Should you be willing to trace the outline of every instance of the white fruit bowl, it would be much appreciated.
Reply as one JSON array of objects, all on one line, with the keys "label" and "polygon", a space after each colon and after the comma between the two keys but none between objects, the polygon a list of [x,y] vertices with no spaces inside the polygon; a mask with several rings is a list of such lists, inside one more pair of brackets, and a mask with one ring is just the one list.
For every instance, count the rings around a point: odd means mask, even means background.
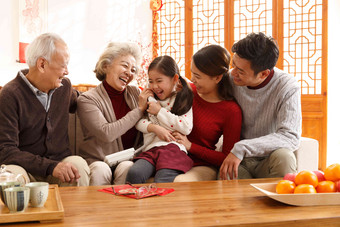
[{"label": "white fruit bowl", "polygon": [[300,206],[305,206],[326,205],[340,205],[340,192],[334,193],[326,193],[304,194],[277,194],[276,191],[276,187],[277,183],[263,183],[259,184],[249,184],[252,186],[269,197],[280,202],[291,205]]}]

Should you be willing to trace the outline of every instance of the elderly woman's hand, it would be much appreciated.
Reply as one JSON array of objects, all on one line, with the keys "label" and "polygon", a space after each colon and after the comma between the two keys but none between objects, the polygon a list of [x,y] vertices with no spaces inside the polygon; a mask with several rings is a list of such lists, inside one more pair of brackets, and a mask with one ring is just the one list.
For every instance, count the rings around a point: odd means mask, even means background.
[{"label": "elderly woman's hand", "polygon": [[149,96],[153,96],[153,94],[152,90],[148,88],[144,88],[142,92],[140,94],[138,98],[138,107],[143,113],[146,110],[147,106],[148,98]]}]

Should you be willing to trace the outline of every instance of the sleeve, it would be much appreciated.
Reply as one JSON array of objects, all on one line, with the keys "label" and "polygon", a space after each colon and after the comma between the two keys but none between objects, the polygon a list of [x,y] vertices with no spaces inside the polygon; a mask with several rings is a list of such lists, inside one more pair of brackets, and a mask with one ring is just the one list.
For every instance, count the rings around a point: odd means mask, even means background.
[{"label": "sleeve", "polygon": [[302,122],[301,109],[301,96],[299,88],[295,88],[290,90],[282,100],[281,104],[278,108],[276,122],[277,127],[274,133],[269,134],[261,137],[250,139],[241,140],[241,141],[235,144],[231,152],[238,158],[241,160],[245,157],[259,157],[268,156],[271,152],[280,148],[286,148],[292,151],[296,150],[298,148],[301,135],[301,126]]},{"label": "sleeve", "polygon": [[193,119],[192,108],[186,113],[182,115],[179,116],[172,113],[164,108],[161,108],[157,115],[157,118],[162,126],[172,131],[177,131],[185,135],[189,135],[192,130],[193,124]]},{"label": "sleeve", "polygon": [[148,133],[149,133],[147,129],[148,125],[152,123],[151,121],[145,118],[144,118],[140,120],[139,120],[136,125],[136,129],[145,134]]},{"label": "sleeve", "polygon": [[225,118],[226,120],[223,127],[223,141],[222,152],[210,149],[200,145],[192,143],[191,149],[190,149],[189,153],[201,159],[218,168],[222,165],[223,161],[230,152],[236,142],[240,141],[241,128],[242,124],[242,113],[240,108],[235,102],[230,110],[231,111],[226,112]]},{"label": "sleeve", "polygon": [[59,162],[43,157],[36,155],[24,150],[19,150],[19,136],[20,132],[19,127],[19,118],[17,102],[14,95],[3,88],[0,94],[0,129],[0,164],[11,164],[18,165],[22,167],[28,172],[34,175],[45,176],[50,175],[55,167]]},{"label": "sleeve", "polygon": [[123,135],[130,129],[135,126],[138,120],[142,117],[143,113],[137,108],[135,108],[129,112],[122,118],[113,122],[109,122],[105,117],[103,111],[103,105],[104,101],[95,100],[91,97],[87,96],[83,94],[78,98],[77,107],[77,112],[79,117],[82,124],[91,134],[96,136],[100,140],[104,142],[111,142],[115,140]]}]

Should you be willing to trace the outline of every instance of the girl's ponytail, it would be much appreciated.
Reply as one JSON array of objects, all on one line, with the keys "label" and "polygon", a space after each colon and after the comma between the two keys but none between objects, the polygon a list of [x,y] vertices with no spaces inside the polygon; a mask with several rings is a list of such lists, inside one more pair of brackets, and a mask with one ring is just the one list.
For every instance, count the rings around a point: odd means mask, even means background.
[{"label": "girl's ponytail", "polygon": [[189,111],[192,106],[193,100],[193,94],[191,89],[186,80],[179,75],[179,81],[181,84],[181,90],[177,92],[176,98],[173,106],[171,112],[177,115],[182,115]]}]

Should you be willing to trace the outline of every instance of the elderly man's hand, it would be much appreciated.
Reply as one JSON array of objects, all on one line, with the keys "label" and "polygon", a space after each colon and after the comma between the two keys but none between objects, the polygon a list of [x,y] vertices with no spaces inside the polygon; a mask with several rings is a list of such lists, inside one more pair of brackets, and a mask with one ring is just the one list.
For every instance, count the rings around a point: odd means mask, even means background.
[{"label": "elderly man's hand", "polygon": [[54,169],[52,175],[57,178],[61,180],[60,181],[64,183],[65,182],[70,183],[77,182],[80,177],[78,170],[70,163],[66,162],[61,162],[57,164],[57,165]]}]

